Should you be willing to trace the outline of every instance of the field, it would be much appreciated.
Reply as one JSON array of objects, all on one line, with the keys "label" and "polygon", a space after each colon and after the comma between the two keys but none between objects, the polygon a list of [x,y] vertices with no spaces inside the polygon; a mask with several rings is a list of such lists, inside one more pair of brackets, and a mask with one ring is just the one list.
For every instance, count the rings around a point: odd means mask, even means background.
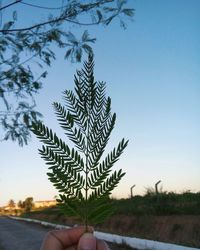
[{"label": "field", "polygon": [[[96,230],[130,236],[179,244],[189,246],[200,248],[200,193],[193,193],[187,192],[182,194],[170,193],[163,193],[156,195],[148,192],[145,196],[136,196],[130,199],[122,199],[118,200],[112,199],[110,201],[115,209],[114,213],[108,220],[101,224],[95,226]],[[44,209],[32,211],[21,216],[35,218],[62,224],[72,225],[81,223],[77,219],[64,216],[61,214],[58,207],[53,207]]]}]

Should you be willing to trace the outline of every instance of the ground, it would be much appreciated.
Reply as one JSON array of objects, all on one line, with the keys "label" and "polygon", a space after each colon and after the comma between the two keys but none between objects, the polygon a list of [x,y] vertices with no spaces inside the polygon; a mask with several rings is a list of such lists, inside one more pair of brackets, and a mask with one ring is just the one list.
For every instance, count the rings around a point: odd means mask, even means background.
[{"label": "ground", "polygon": [[[135,237],[147,239],[176,244],[200,248],[200,215],[182,215],[160,216],[156,216],[148,215],[136,216],[117,215],[110,217],[104,224],[95,226],[95,230]],[[30,216],[37,219],[51,221],[57,223],[71,225],[77,222],[70,218],[65,217],[54,214],[49,214],[37,213]]]}]

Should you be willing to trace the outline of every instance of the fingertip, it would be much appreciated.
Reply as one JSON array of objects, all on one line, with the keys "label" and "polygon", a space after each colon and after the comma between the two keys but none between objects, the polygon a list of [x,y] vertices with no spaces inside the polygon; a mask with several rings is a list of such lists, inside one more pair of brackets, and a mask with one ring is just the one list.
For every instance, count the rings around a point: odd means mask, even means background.
[{"label": "fingertip", "polygon": [[108,245],[105,241],[101,240],[98,239],[97,242],[97,250],[110,250],[109,246]]},{"label": "fingertip", "polygon": [[88,232],[86,233],[84,233],[81,237],[78,244],[78,250],[96,250],[96,239],[92,233]]},{"label": "fingertip", "polygon": [[92,226],[88,226],[87,228],[87,232],[92,233],[94,233],[94,228]]},{"label": "fingertip", "polygon": [[86,226],[88,227],[81,225],[76,225],[72,228],[76,228],[77,230],[77,228],[82,229],[85,234],[85,232],[94,233],[94,228],[91,226]]}]

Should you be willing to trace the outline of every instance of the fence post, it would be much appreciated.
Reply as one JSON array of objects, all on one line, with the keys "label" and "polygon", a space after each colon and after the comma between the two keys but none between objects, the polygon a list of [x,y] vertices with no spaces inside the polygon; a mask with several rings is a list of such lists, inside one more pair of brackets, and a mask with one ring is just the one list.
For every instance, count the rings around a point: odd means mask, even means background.
[{"label": "fence post", "polygon": [[158,185],[161,181],[160,179],[155,185],[155,191],[157,196],[159,193],[158,189]]},{"label": "fence post", "polygon": [[133,189],[136,185],[135,184],[131,187],[130,192],[131,190],[131,199],[133,196]]}]

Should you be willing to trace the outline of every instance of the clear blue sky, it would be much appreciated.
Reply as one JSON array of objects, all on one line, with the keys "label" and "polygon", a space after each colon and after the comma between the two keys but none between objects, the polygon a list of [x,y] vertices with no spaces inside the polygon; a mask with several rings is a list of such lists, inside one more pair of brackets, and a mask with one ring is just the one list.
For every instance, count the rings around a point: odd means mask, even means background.
[{"label": "clear blue sky", "polygon": [[[181,192],[187,190],[195,192],[200,191],[200,132],[200,35],[199,31],[200,17],[199,13],[200,7],[200,0],[129,0],[130,4],[136,10],[133,22],[129,22],[127,30],[121,30],[117,22],[107,28],[96,27],[89,30],[91,36],[97,37],[97,41],[94,46],[95,58],[95,72],[96,80],[103,80],[107,82],[107,93],[112,99],[112,110],[117,113],[117,122],[110,140],[107,153],[123,136],[130,140],[129,146],[115,167],[124,169],[127,174],[113,193],[114,197],[128,197],[130,193],[130,187],[135,184],[134,194],[143,194],[146,187],[153,187],[158,180],[162,180],[163,190]],[[0,175],[0,205],[4,205],[12,198],[17,202],[31,196],[36,200],[52,199],[57,192],[49,181],[46,175],[47,168],[37,151],[41,144],[32,135],[32,140],[28,146],[21,148],[16,144],[9,142],[1,142]],[[51,67],[43,89],[37,97],[38,109],[44,116],[44,122],[62,136],[61,131],[57,125],[56,119],[51,105],[52,101],[60,101],[63,89],[73,89],[73,75],[76,69],[81,67],[81,64],[71,64],[63,60],[63,52],[57,50],[57,60]],[[35,1],[41,5],[41,1]],[[80,30],[76,30],[77,35]]]}]

